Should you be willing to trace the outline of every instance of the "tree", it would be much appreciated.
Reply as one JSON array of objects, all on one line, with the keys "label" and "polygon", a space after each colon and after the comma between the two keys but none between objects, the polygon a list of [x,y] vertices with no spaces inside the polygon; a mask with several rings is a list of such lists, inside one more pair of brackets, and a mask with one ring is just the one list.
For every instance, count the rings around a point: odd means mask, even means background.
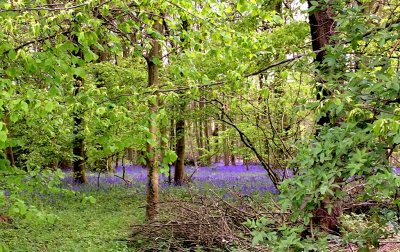
[{"label": "tree", "polygon": [[[391,154],[397,144],[397,139],[393,138],[399,132],[392,120],[397,117],[393,111],[398,104],[393,104],[398,88],[392,86],[397,78],[396,63],[387,52],[388,48],[394,48],[394,29],[399,23],[398,16],[376,22],[371,21],[370,16],[364,14],[365,6],[336,1],[326,4],[321,3],[310,5],[310,19],[313,42],[313,48],[317,54],[315,69],[317,81],[324,85],[319,88],[317,99],[310,104],[310,108],[316,108],[317,133],[301,145],[292,165],[298,166],[302,174],[282,183],[282,204],[286,207],[290,206],[293,211],[293,217],[297,218],[301,216],[311,232],[307,233],[312,236],[313,224],[319,224],[319,228],[334,233],[339,231],[339,217],[343,210],[342,203],[350,198],[355,205],[373,199],[380,202],[397,198],[398,177],[394,176],[387,157],[388,149]],[[353,186],[358,186],[357,198],[345,192]],[[385,137],[381,134],[390,128],[396,132]],[[377,182],[378,178],[388,181],[381,187]],[[394,12],[388,7],[386,14]],[[382,102],[387,99],[392,101],[388,103]],[[372,207],[370,214],[377,210]],[[330,24],[329,28],[324,24]]]},{"label": "tree", "polygon": [[[156,101],[149,101],[149,108],[150,115],[149,124],[149,136],[147,140],[146,151],[146,166],[148,170],[147,195],[146,217],[148,221],[153,221],[157,214],[159,196],[158,179],[158,166],[156,158],[157,157],[155,145],[157,141],[156,135],[157,131],[157,127],[155,118],[157,111],[157,105]],[[161,47],[158,36],[162,33],[162,24],[160,18],[153,13],[152,16],[154,33],[151,38],[151,49],[146,58],[148,69],[148,87],[159,87],[159,68],[161,56]]]},{"label": "tree", "polygon": [[[325,86],[323,76],[327,74],[330,70],[325,66],[324,68],[324,61],[326,54],[325,50],[327,46],[332,45],[332,41],[331,37],[335,34],[335,23],[333,19],[334,15],[333,9],[328,5],[324,7],[324,2],[320,1],[316,3],[308,0],[310,10],[309,13],[309,21],[311,34],[312,46],[313,51],[316,53],[316,60],[318,72],[316,78],[320,82],[317,86],[317,100],[322,101],[328,96],[330,91]],[[339,232],[339,218],[343,211],[340,200],[332,203],[332,199],[327,198],[322,200],[320,206],[314,210],[314,216],[312,221],[316,224],[321,226],[327,230],[335,232]],[[329,113],[320,117],[317,121],[317,125],[323,126],[325,124],[330,125],[331,121]],[[329,210],[326,205],[333,204],[333,209]],[[340,178],[335,178],[336,182],[340,182]],[[316,8],[313,10],[310,8]]]},{"label": "tree", "polygon": [[177,159],[175,163],[175,168],[174,181],[175,185],[182,185],[184,179],[185,147],[185,122],[184,117],[183,119],[180,115],[176,122],[176,148],[175,148],[177,155]]},{"label": "tree", "polygon": [[[73,166],[73,171],[74,181],[79,184],[86,183],[87,179],[85,173],[86,154],[85,147],[83,128],[84,128],[84,122],[83,115],[78,106],[73,112],[73,119],[74,123],[73,130],[74,137],[73,144],[73,153],[74,157]],[[82,77],[74,75],[74,80],[75,81],[73,94],[76,98],[79,95],[80,91],[83,87],[84,81]],[[83,54],[78,43],[78,38],[74,35],[72,41],[77,48],[74,54],[78,61],[83,58]],[[80,67],[77,63],[74,67]]]}]

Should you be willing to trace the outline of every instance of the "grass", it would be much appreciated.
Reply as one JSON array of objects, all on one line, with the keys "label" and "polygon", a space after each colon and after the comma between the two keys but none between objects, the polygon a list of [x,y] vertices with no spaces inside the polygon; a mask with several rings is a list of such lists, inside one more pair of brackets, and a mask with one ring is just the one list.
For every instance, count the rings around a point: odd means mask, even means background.
[{"label": "grass", "polygon": [[103,191],[94,191],[90,194],[97,200],[93,205],[89,202],[82,204],[82,196],[64,196],[55,202],[53,206],[47,204],[43,204],[40,199],[32,199],[31,203],[36,203],[40,205],[40,208],[48,213],[53,213],[57,215],[59,219],[53,224],[40,224],[24,219],[15,219],[11,225],[4,223],[0,224],[0,241],[5,243],[8,247],[10,251],[27,251],[31,252],[38,251],[128,251],[134,251],[134,248],[129,248],[126,241],[131,232],[130,224],[143,222],[144,216],[144,209],[138,207],[143,205],[145,200],[143,195],[134,194],[122,186],[120,187],[115,187],[107,192]]}]

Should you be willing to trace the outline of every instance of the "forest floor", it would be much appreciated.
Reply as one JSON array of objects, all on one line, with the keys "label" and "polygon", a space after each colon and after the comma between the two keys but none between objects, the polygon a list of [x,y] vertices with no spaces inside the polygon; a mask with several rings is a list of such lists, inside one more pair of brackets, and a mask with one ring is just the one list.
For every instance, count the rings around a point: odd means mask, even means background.
[{"label": "forest floor", "polygon": [[48,213],[56,214],[58,218],[54,224],[44,223],[38,223],[25,219],[15,219],[9,224],[4,222],[0,224],[0,233],[1,241],[5,243],[11,251],[31,252],[38,251],[128,251],[135,251],[128,248],[126,240],[129,236],[131,232],[131,223],[141,223],[144,218],[144,210],[137,207],[144,205],[145,200],[144,196],[133,192],[122,186],[120,187],[115,187],[109,190],[96,190],[84,192],[86,196],[91,196],[96,200],[94,204],[89,201],[83,203],[84,196],[80,194],[75,196],[67,195],[51,196],[45,199],[37,198],[33,198],[29,203]]},{"label": "forest floor", "polygon": [[[143,244],[130,242],[134,225],[144,223],[146,185],[147,174],[146,169],[136,166],[125,166],[125,180],[121,179],[123,175],[122,167],[118,168],[114,174],[108,174],[88,173],[88,184],[81,186],[73,185],[70,171],[65,172],[66,176],[63,180],[63,188],[70,188],[69,193],[53,193],[49,194],[35,193],[27,193],[21,197],[28,205],[32,205],[47,214],[53,214],[58,217],[54,223],[43,222],[21,218],[14,218],[8,222],[0,220],[0,245],[5,244],[11,252],[78,251],[98,252],[109,251],[140,251]],[[202,167],[196,170],[187,166],[187,174],[192,177],[188,186],[176,187],[168,184],[166,175],[159,176],[161,202],[172,196],[179,200],[186,200],[194,194],[199,195],[215,194],[222,200],[230,200],[231,194],[246,195],[262,205],[266,206],[271,204],[275,191],[264,171],[260,166],[255,165],[248,168],[242,165],[226,167],[218,164],[212,167]],[[398,236],[382,240],[382,247],[378,251],[384,252],[393,251],[400,251]],[[347,247],[342,249],[337,248],[331,251],[357,251],[357,247]]]},{"label": "forest floor", "polygon": [[[138,249],[127,244],[132,231],[132,225],[143,223],[144,218],[146,169],[129,165],[126,169],[126,181],[117,177],[122,177],[122,167],[118,168],[115,175],[111,175],[88,173],[89,184],[82,186],[74,186],[71,182],[70,172],[67,172],[64,181],[64,185],[76,192],[71,194],[55,193],[47,195],[30,193],[23,198],[28,204],[36,206],[39,210],[57,215],[57,219],[54,224],[32,221],[33,220],[15,218],[9,223],[0,221],[0,241],[8,247],[10,251],[92,251],[137,251]],[[191,190],[199,192],[205,192],[211,189],[223,197],[230,191],[260,196],[273,190],[268,182],[264,171],[258,166],[251,166],[248,172],[244,166],[226,167],[202,167],[193,174],[193,168],[188,168],[188,174],[192,176]],[[177,197],[186,197],[189,187],[178,188],[167,184],[166,177],[160,176],[161,201],[165,195],[173,195]]]}]

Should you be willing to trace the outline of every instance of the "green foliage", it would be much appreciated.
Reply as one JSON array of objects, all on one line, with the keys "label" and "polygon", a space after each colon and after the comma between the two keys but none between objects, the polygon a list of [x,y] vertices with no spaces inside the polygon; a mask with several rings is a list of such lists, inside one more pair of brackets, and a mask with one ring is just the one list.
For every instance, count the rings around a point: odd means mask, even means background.
[{"label": "green foliage", "polygon": [[388,231],[384,228],[387,223],[380,223],[381,220],[378,218],[370,218],[363,214],[356,214],[352,213],[351,215],[344,215],[341,220],[343,224],[343,236],[344,242],[351,242],[357,244],[360,250],[366,249],[368,251],[370,247],[379,247],[379,239],[388,235]]},{"label": "green foliage", "polygon": [[253,245],[263,244],[270,248],[271,250],[276,251],[317,251],[324,250],[327,246],[327,237],[325,236],[319,237],[318,240],[309,238],[305,239],[301,239],[300,235],[304,230],[304,226],[290,226],[284,225],[278,228],[272,228],[271,224],[275,224],[273,220],[269,220],[263,217],[258,220],[254,221],[248,220],[247,224],[252,230],[253,239],[252,241]]},{"label": "green foliage", "polygon": [[[295,145],[299,148],[296,157],[290,162],[290,166],[299,170],[299,175],[280,183],[280,202],[283,208],[291,211],[291,220],[309,225],[314,210],[319,207],[325,207],[329,214],[349,198],[348,188],[357,183],[363,184],[353,199],[357,202],[372,200],[376,202],[392,202],[389,208],[396,207],[397,190],[400,185],[399,176],[395,175],[389,162],[388,153],[393,153],[397,148],[399,129],[398,101],[399,91],[397,83],[399,78],[397,62],[386,53],[398,37],[395,24],[386,23],[388,12],[383,8],[379,21],[373,22],[363,8],[352,7],[341,1],[335,1],[329,4],[338,14],[335,18],[337,30],[331,46],[327,46],[323,64],[316,68],[317,81],[320,81],[329,92],[322,101],[310,102],[307,109],[316,109],[316,121],[323,116],[328,117],[330,121],[323,126],[318,125],[316,136],[303,139]],[[366,218],[377,218],[368,228],[361,226],[345,235],[347,240],[359,244],[361,248],[371,246],[378,246],[377,239],[387,233],[383,228],[396,218],[388,220],[388,216],[372,214],[376,209],[372,207],[367,216],[358,216],[344,217],[344,222],[367,222]],[[261,240],[267,240],[268,229],[261,227],[257,237]],[[311,12],[321,7],[318,2],[312,2]],[[354,58],[346,56],[355,54]],[[284,241],[278,243],[283,246]],[[306,244],[305,240],[300,244]]]},{"label": "green foliage", "polygon": [[[0,210],[18,219],[22,227],[35,231],[30,225],[51,228],[67,220],[50,209],[25,198],[31,193],[58,194],[62,172],[48,169],[57,167],[60,162],[81,159],[92,169],[105,170],[100,166],[113,155],[122,155],[128,148],[144,154],[137,159],[144,161],[146,157],[165,157],[156,162],[164,174],[177,157],[171,149],[177,140],[168,138],[167,128],[179,119],[185,119],[193,153],[197,150],[203,164],[213,157],[230,152],[246,160],[264,161],[275,169],[291,168],[300,175],[280,183],[280,202],[285,210],[291,210],[291,220],[308,226],[314,209],[324,202],[329,210],[349,196],[344,192],[355,179],[364,185],[356,201],[394,202],[391,207],[400,205],[397,197],[400,178],[393,174],[388,157],[399,150],[400,136],[398,52],[399,26],[396,0],[381,6],[369,1],[310,1],[309,14],[331,7],[336,23],[330,45],[325,48],[324,62],[320,65],[310,64],[312,56],[300,56],[311,51],[309,44],[309,25],[298,7],[282,8],[282,2],[277,0],[229,1],[207,1],[200,4],[196,1],[176,0],[116,1],[78,0],[50,6],[46,1],[1,1],[0,6],[0,117]],[[326,245],[326,237],[320,236],[319,241],[298,239],[304,228],[300,225],[269,230],[269,220],[261,219],[248,224],[253,228],[254,243],[267,243],[275,250],[317,250]],[[103,200],[87,195],[83,195],[74,206],[78,210],[85,208],[84,217]],[[160,87],[148,87],[146,62],[160,66]],[[358,240],[363,247],[367,239],[377,240],[370,228],[360,227],[363,231],[360,236],[348,235],[349,240]],[[148,57],[154,39],[160,40],[162,57]],[[84,139],[84,156],[75,156],[72,152],[76,139]],[[329,91],[324,100],[315,100],[313,91],[317,85]],[[329,123],[318,127],[314,138],[314,122],[323,117],[329,117]],[[377,228],[390,220],[384,216],[370,225]],[[350,222],[354,219],[367,222],[368,216],[353,216],[343,221]],[[15,168],[5,155],[11,149],[15,158]],[[162,20],[163,33],[153,28],[156,20]],[[104,249],[126,249],[115,244]],[[157,140],[151,130],[153,126],[158,128]],[[156,150],[146,153],[146,145],[151,145]],[[252,150],[238,142],[251,143]],[[160,107],[156,111],[149,108],[149,104]],[[87,249],[94,249],[97,244],[88,244]],[[63,194],[73,196],[66,190],[61,190]],[[0,251],[7,249],[0,243]]]}]

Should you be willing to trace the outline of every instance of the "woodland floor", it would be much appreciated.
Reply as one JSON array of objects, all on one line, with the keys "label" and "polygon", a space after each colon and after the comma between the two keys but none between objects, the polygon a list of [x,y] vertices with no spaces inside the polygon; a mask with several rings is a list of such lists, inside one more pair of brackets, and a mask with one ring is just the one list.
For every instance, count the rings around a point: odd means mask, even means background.
[{"label": "woodland floor", "polygon": [[[109,175],[92,173],[88,173],[89,183],[84,186],[75,186],[71,184],[71,173],[67,171],[62,185],[71,189],[74,193],[65,194],[59,193],[46,195],[35,193],[28,193],[22,198],[29,204],[34,205],[40,210],[57,215],[58,219],[54,224],[33,222],[26,219],[15,218],[10,222],[0,221],[0,242],[6,245],[12,252],[59,251],[141,251],[141,244],[128,242],[132,234],[132,225],[144,223],[145,190],[146,170],[136,166],[127,166],[125,174],[126,181],[122,180],[122,168],[118,168],[115,174]],[[229,193],[238,193],[248,195],[262,204],[268,204],[269,197],[273,197],[274,191],[262,168],[258,166],[251,166],[249,171],[242,165],[231,167],[218,165],[211,167],[203,167],[196,171],[192,168],[187,169],[189,175],[193,175],[190,186],[179,187],[169,186],[165,176],[160,177],[161,201],[172,195],[179,199],[187,198],[189,193],[206,194],[210,192],[216,193],[222,198],[229,197]],[[400,251],[398,236],[382,241],[381,252]],[[355,247],[348,247],[331,251],[358,251]]]},{"label": "woodland floor", "polygon": [[[14,219],[9,223],[0,221],[0,240],[12,251],[100,251],[140,251],[139,245],[129,246],[127,241],[132,232],[132,225],[144,222],[145,188],[146,170],[140,167],[128,166],[126,170],[126,182],[113,175],[101,175],[98,181],[98,173],[88,173],[89,181],[88,185],[78,187],[68,183],[72,180],[68,171],[64,180],[64,185],[79,193],[67,195],[61,193],[47,195],[32,193],[25,195],[24,200],[29,204],[34,205],[39,209],[49,213],[57,214],[58,218],[54,224],[43,223],[39,224],[25,219]],[[226,191],[235,191],[259,197],[268,192],[271,188],[262,169],[258,166],[251,166],[248,172],[244,166],[229,167],[216,166],[201,168],[193,174],[192,190],[201,193],[211,189],[223,197]],[[167,185],[165,176],[161,176],[160,180],[161,194],[161,201],[166,194],[184,198],[189,189],[188,187],[178,188]],[[89,200],[85,202],[84,198],[90,196],[96,199],[94,203]],[[116,176],[122,176],[122,167],[116,170]],[[188,174],[192,174],[194,170],[189,167]]]},{"label": "woodland floor", "polygon": [[85,193],[92,196],[97,200],[94,204],[88,202],[82,204],[82,195],[76,196],[62,196],[52,199],[43,199],[37,198],[32,200],[31,202],[48,213],[53,213],[57,215],[59,219],[53,224],[35,224],[30,221],[16,219],[10,224],[0,223],[0,236],[2,241],[9,247],[11,251],[107,251],[136,251],[128,248],[126,240],[131,232],[130,223],[139,223],[143,221],[144,212],[143,208],[138,208],[143,204],[145,199],[143,195],[134,193],[130,190],[121,186],[120,189],[116,187],[107,191],[95,191]]}]

